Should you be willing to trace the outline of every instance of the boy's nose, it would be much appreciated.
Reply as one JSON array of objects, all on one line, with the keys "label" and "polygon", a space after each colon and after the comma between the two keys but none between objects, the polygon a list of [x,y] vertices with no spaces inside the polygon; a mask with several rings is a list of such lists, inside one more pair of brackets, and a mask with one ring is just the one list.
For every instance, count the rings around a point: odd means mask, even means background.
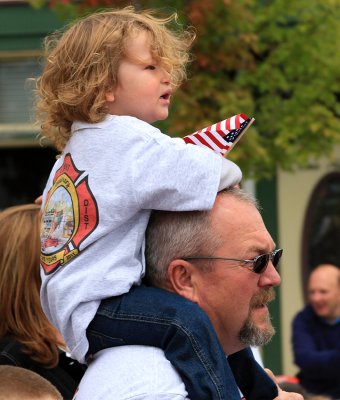
[{"label": "boy's nose", "polygon": [[162,73],[162,82],[166,83],[170,83],[171,81],[171,75],[169,71],[163,68],[162,71],[163,75]]}]

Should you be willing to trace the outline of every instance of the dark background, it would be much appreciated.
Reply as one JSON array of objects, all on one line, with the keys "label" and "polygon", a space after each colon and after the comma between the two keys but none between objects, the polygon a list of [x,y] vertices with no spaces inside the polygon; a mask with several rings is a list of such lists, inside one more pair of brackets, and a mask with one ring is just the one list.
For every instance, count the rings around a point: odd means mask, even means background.
[{"label": "dark background", "polygon": [[10,206],[33,202],[42,192],[51,169],[55,161],[56,153],[52,148],[15,148],[11,149],[5,148],[0,150],[0,210]]}]

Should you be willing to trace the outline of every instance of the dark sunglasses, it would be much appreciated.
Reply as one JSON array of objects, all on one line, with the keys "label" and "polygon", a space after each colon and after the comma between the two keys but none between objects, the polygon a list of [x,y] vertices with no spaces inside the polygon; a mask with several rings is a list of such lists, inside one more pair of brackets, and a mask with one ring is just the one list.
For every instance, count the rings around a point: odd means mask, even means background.
[{"label": "dark sunglasses", "polygon": [[251,271],[255,273],[259,274],[263,273],[266,269],[268,265],[269,261],[271,261],[276,269],[283,253],[283,249],[277,249],[270,253],[264,254],[258,256],[253,259],[241,259],[233,258],[201,256],[184,257],[183,260],[194,260],[205,259],[212,260],[216,259],[217,260],[236,261],[244,263],[252,263],[253,265]]}]

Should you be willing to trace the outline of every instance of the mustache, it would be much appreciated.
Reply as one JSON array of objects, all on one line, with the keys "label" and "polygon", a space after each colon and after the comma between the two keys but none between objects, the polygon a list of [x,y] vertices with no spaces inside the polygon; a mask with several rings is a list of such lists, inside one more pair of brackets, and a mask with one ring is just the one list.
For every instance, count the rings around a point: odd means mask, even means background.
[{"label": "mustache", "polygon": [[271,287],[266,289],[262,289],[261,291],[254,295],[252,299],[251,298],[250,308],[254,308],[268,303],[276,299],[276,294],[273,288]]}]

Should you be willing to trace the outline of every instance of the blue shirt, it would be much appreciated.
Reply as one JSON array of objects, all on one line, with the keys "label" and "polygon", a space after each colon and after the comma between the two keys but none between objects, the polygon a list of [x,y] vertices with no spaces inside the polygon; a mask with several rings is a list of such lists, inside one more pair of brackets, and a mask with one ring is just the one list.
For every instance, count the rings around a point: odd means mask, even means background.
[{"label": "blue shirt", "polygon": [[305,389],[314,394],[324,394],[339,399],[340,397],[340,320],[338,319],[334,324],[330,324],[316,315],[312,308],[308,305],[300,312],[296,316],[293,321],[293,335],[292,340],[295,363],[300,367],[300,371],[298,375],[302,385]]}]

